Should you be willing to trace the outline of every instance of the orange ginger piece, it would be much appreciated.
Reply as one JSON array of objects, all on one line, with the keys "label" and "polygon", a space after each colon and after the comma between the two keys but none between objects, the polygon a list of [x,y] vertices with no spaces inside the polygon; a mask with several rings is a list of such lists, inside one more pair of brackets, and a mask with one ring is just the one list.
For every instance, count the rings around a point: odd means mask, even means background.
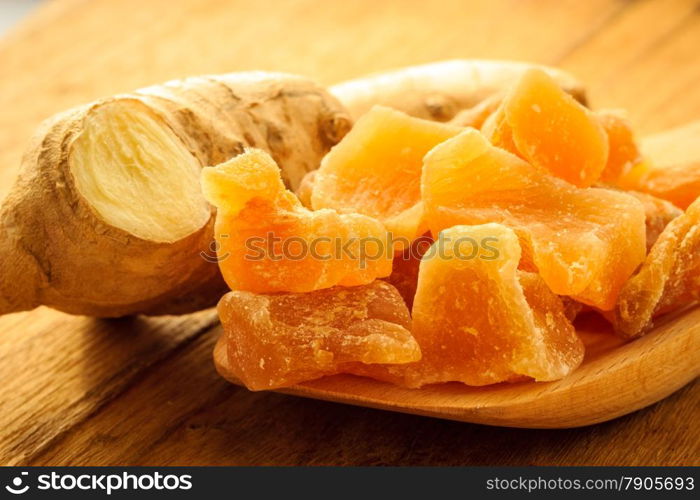
[{"label": "orange ginger piece", "polygon": [[645,161],[637,165],[618,180],[618,185],[624,189],[644,192],[671,202],[682,209],[686,208],[700,196],[700,161],[661,166]]},{"label": "orange ginger piece", "polygon": [[617,332],[629,338],[641,335],[651,327],[654,316],[668,312],[700,299],[700,198],[688,207],[684,214],[671,221],[660,235],[651,249],[639,271],[626,283],[621,292],[615,314],[614,324]]},{"label": "orange ginger piece", "polygon": [[638,164],[642,162],[643,158],[634,136],[631,125],[621,112],[614,109],[596,112],[596,117],[606,132],[608,139],[609,152],[607,162],[600,178],[601,182],[616,184],[621,176],[625,175]]},{"label": "orange ginger piece", "polygon": [[682,209],[686,209],[700,194],[700,150],[697,146],[700,135],[700,122],[695,122],[691,124],[645,138],[641,142],[641,148],[645,156],[645,161],[632,170],[620,180],[619,185],[626,189],[633,189],[646,192],[658,197],[670,201]]},{"label": "orange ginger piece", "polygon": [[529,378],[539,381],[557,380],[565,376],[578,366],[583,359],[584,347],[564,313],[562,302],[536,274],[517,271],[521,251],[516,232],[502,225],[491,223],[478,226],[455,226],[445,230],[434,245],[442,245],[440,250],[432,251],[421,260],[417,291],[412,311],[413,319],[412,332],[421,349],[422,357],[419,362],[400,366],[383,366],[363,367],[361,374],[410,387],[419,387],[427,384],[454,381],[477,386]]},{"label": "orange ginger piece", "polygon": [[261,293],[284,292],[306,292],[339,285],[350,286],[365,284],[390,274],[393,255],[386,230],[380,222],[367,216],[356,214],[339,214],[332,210],[311,211],[303,207],[297,197],[285,188],[280,176],[279,168],[268,154],[260,150],[251,149],[220,166],[203,168],[202,183],[205,196],[218,210],[215,229],[218,251],[219,266],[230,289]]},{"label": "orange ginger piece", "polygon": [[311,204],[314,209],[330,208],[342,213],[361,213],[380,220],[393,235],[394,240],[405,238],[410,242],[424,232],[420,199],[420,181],[423,156],[436,145],[460,132],[463,128],[412,117],[390,108],[376,106],[360,118],[348,134],[327,154],[315,176],[311,198]]},{"label": "orange ginger piece", "polygon": [[232,372],[251,390],[261,390],[285,387],[324,376],[351,371],[353,365],[388,363],[395,365],[417,361],[421,356],[419,347],[410,332],[410,316],[402,298],[392,286],[382,281],[376,281],[367,285],[346,288],[340,287],[300,294],[260,295],[242,291],[231,291],[220,300],[218,310],[227,340],[227,356]]},{"label": "orange ginger piece", "polygon": [[645,217],[643,205],[632,196],[611,190],[592,188],[580,189],[550,174],[545,170],[531,165],[511,153],[493,146],[475,129],[468,130],[434,148],[425,158],[422,185],[426,221],[433,234],[455,225],[497,222],[513,228],[520,237],[523,250],[522,268],[538,271],[553,292],[605,310],[613,309],[620,289],[645,257]]},{"label": "orange ginger piece", "polygon": [[532,164],[549,170],[552,174],[580,187],[590,186],[598,180],[608,160],[608,141],[607,134],[595,115],[557,85],[551,77],[539,69],[531,69],[525,73],[509,92],[500,107],[484,124],[482,131],[493,144],[520,156]]},{"label": "orange ginger piece", "polygon": [[600,181],[614,185],[626,190],[634,190],[646,193],[671,202],[682,209],[687,208],[700,194],[700,160],[693,150],[687,151],[688,142],[697,136],[697,127],[687,127],[689,133],[681,129],[653,136],[644,143],[646,155],[641,152],[628,121],[617,112],[603,111],[596,114],[606,130],[609,140],[610,151],[607,164]]}]

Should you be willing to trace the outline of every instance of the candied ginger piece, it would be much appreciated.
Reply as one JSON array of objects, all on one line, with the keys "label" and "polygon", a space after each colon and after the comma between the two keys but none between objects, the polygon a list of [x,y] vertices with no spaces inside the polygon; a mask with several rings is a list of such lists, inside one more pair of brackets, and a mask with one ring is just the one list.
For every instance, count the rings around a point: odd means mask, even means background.
[{"label": "candied ginger piece", "polygon": [[571,371],[581,363],[584,353],[583,345],[577,335],[572,333],[573,328],[571,324],[575,317],[585,306],[579,303],[573,306],[572,301],[564,302],[562,298],[552,293],[540,275],[530,272],[518,271],[518,279],[524,293],[526,300],[534,315],[536,327],[543,333],[543,341],[547,349],[548,359],[551,364],[561,367],[559,373],[563,370]]},{"label": "candied ginger piece", "polygon": [[339,287],[301,294],[260,295],[242,291],[229,292],[221,300],[218,309],[226,337],[228,361],[232,371],[250,390],[261,390],[285,387],[328,375],[346,372],[356,365],[383,363],[399,364],[417,361],[421,356],[419,347],[410,332],[411,322],[409,312],[395,288],[381,280],[366,285],[355,287]]},{"label": "candied ginger piece", "polygon": [[483,135],[493,144],[500,148],[522,157],[518,151],[518,148],[514,141],[511,126],[507,123],[505,113],[502,106],[488,116],[480,128]]},{"label": "candied ginger piece", "polygon": [[342,213],[361,213],[380,220],[392,234],[395,241],[405,238],[410,242],[424,232],[422,225],[422,206],[420,202],[420,181],[423,156],[434,146],[460,132],[463,128],[412,117],[390,108],[376,106],[360,118],[348,134],[325,157],[315,177],[311,198],[313,209],[330,208]]},{"label": "candied ginger piece", "polygon": [[487,138],[495,145],[520,156],[532,164],[546,169],[554,175],[580,187],[588,187],[598,180],[608,160],[608,139],[605,130],[594,114],[563,90],[551,77],[541,70],[534,68],[523,74],[506,96],[503,102],[492,118],[488,118],[482,129]]},{"label": "candied ginger piece", "polygon": [[511,153],[493,146],[475,129],[468,130],[441,144],[425,156],[422,186],[426,222],[433,234],[455,225],[497,222],[513,228],[520,238],[523,251],[522,268],[536,270],[555,294],[570,296],[579,301],[607,311],[614,307],[620,289],[645,257],[645,215],[643,205],[631,195],[606,189],[590,188],[581,189],[549,174],[546,170],[531,165]]},{"label": "candied ginger piece", "polygon": [[614,184],[623,176],[643,160],[642,154],[637,143],[630,123],[621,110],[604,110],[596,113],[597,117],[607,134],[609,149],[607,163],[601,175],[601,181]]},{"label": "candied ginger piece", "polygon": [[642,191],[671,202],[682,209],[686,209],[700,194],[700,150],[697,146],[700,135],[700,121],[648,137],[641,140],[641,149],[646,159],[621,176],[617,183],[621,187],[626,189]]},{"label": "candied ginger piece", "polygon": [[673,165],[661,166],[645,161],[636,166],[618,180],[618,185],[627,190],[635,190],[647,193],[671,202],[682,209],[686,208],[700,196],[700,161],[683,163]]},{"label": "candied ginger piece", "polygon": [[421,349],[422,357],[419,362],[400,366],[372,366],[362,370],[365,375],[411,387],[419,387],[427,384],[456,381],[478,386],[527,378],[543,381],[557,380],[565,376],[578,366],[582,360],[584,348],[573,327],[565,316],[561,300],[551,292],[538,275],[517,270],[521,249],[515,231],[498,224],[485,224],[478,226],[456,226],[443,231],[435,245],[443,245],[442,250],[432,252],[421,261],[417,292],[413,307],[413,334]]},{"label": "candied ginger piece", "polygon": [[387,231],[380,222],[370,217],[357,214],[339,214],[332,210],[311,211],[302,206],[298,198],[284,187],[278,168],[273,159],[264,151],[251,149],[220,166],[203,168],[202,179],[203,191],[208,200],[218,208],[215,227],[219,265],[225,280],[231,289],[260,293],[283,292],[306,292],[339,285],[350,286],[366,284],[391,273],[393,252]]},{"label": "candied ginger piece", "polygon": [[651,327],[654,316],[667,312],[700,299],[700,198],[688,207],[684,214],[671,221],[662,232],[651,249],[639,271],[623,287],[615,313],[614,324],[617,332],[628,338],[640,336]]}]

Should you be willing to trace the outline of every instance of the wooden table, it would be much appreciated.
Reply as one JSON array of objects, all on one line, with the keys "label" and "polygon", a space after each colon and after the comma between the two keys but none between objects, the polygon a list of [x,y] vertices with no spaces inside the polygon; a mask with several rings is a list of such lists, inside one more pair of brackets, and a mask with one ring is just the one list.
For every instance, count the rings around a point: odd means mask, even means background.
[{"label": "wooden table", "polygon": [[[0,42],[0,197],[7,192],[32,131],[40,120],[62,109],[102,96],[185,75],[252,69],[281,70],[303,73],[328,84],[371,71],[456,57],[515,58],[561,66],[587,80],[594,105],[626,107],[639,131],[652,132],[700,118],[700,5],[697,1],[523,0],[501,1],[368,1],[80,0],[56,0],[41,8]],[[253,393],[227,384],[214,372],[210,353],[220,329],[213,310],[183,317],[125,319],[106,321],[70,316],[43,308],[0,318],[0,464],[38,465],[119,464],[175,465],[194,464],[374,465],[443,464],[699,464],[700,435],[697,430],[700,387],[696,382],[655,406],[606,424],[581,429],[546,431],[489,428],[269,394]]]}]

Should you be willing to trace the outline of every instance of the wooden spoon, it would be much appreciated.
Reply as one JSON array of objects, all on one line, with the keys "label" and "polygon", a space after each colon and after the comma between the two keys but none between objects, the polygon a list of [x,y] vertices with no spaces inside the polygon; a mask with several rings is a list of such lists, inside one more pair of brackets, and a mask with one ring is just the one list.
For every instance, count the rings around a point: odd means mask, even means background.
[{"label": "wooden spoon", "polygon": [[[470,387],[455,383],[431,385],[420,389],[406,389],[365,378],[346,375],[327,377],[277,391],[312,398],[447,419],[493,425],[532,428],[561,428],[583,426],[606,421],[637,410],[661,400],[700,376],[700,304],[682,311],[659,318],[654,329],[641,338],[626,343],[613,335],[610,325],[597,315],[589,314],[577,321],[577,330],[586,345],[586,356],[581,366],[564,380],[546,383],[501,384],[483,387]],[[700,157],[700,122],[643,140],[643,146],[658,165],[676,163],[677,158],[664,158],[682,151],[691,161]],[[222,376],[234,383],[241,384],[229,370],[223,335],[215,347],[214,356],[216,368]]]}]

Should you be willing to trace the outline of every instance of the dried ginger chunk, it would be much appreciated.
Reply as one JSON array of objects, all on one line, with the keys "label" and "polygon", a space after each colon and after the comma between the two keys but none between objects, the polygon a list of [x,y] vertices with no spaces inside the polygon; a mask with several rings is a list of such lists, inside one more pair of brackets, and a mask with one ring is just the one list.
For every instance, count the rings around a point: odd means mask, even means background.
[{"label": "dried ginger chunk", "polygon": [[500,107],[484,124],[482,131],[493,144],[520,156],[533,165],[547,169],[554,175],[580,187],[590,186],[598,180],[608,160],[608,137],[595,115],[557,85],[551,77],[539,69],[531,69],[524,74],[509,91]]},{"label": "dried ginger chunk", "polygon": [[362,374],[410,387],[419,387],[426,384],[455,381],[477,386],[529,378],[539,381],[557,380],[565,376],[578,366],[583,359],[584,347],[565,315],[561,300],[551,292],[538,275],[517,270],[521,252],[516,233],[505,226],[491,223],[478,226],[455,226],[444,231],[435,245],[443,245],[442,250],[432,252],[421,261],[418,287],[413,307],[413,334],[421,349],[422,359],[416,363],[390,367],[384,366],[366,367]]},{"label": "dried ginger chunk", "polygon": [[618,180],[618,185],[624,189],[644,192],[671,202],[682,209],[686,208],[700,196],[700,161],[661,166],[654,164],[649,160],[637,165]]},{"label": "dried ginger chunk", "polygon": [[251,390],[261,390],[285,387],[327,375],[352,371],[352,366],[379,363],[401,364],[420,360],[420,349],[410,332],[411,322],[408,310],[395,288],[380,280],[370,284],[356,287],[339,287],[307,293],[295,294],[260,295],[241,291],[230,292],[221,299],[218,310],[226,336],[228,360],[232,373]]},{"label": "dried ginger chunk", "polygon": [[621,177],[618,183],[622,188],[642,191],[672,202],[681,209],[686,209],[700,194],[700,150],[697,146],[700,135],[700,121],[645,138],[641,142],[641,149],[646,159]]},{"label": "dried ginger chunk", "polygon": [[434,146],[460,132],[463,128],[412,117],[393,109],[377,106],[360,118],[348,134],[327,154],[315,176],[311,198],[313,209],[330,208],[342,213],[361,213],[380,220],[393,235],[395,241],[405,237],[409,242],[422,234],[422,206],[420,202],[420,181],[423,156]]},{"label": "dried ginger chunk", "polygon": [[475,129],[468,130],[434,148],[425,158],[422,186],[426,222],[433,234],[455,225],[497,222],[513,228],[520,238],[523,251],[522,267],[529,270],[537,270],[552,291],[559,295],[565,295],[603,310],[610,310],[614,307],[620,288],[645,258],[645,215],[643,206],[637,199],[624,193],[605,189],[590,188],[580,189],[550,174],[545,170],[531,165],[514,155],[492,145]]},{"label": "dried ginger chunk", "polygon": [[700,299],[700,198],[689,206],[685,213],[671,221],[662,232],[653,246],[640,269],[625,285],[621,292],[614,319],[616,331],[627,337],[635,337],[641,335],[651,327],[654,316],[667,312]]},{"label": "dried ginger chunk", "polygon": [[583,345],[577,336],[572,334],[572,327],[571,322],[584,306],[579,303],[578,307],[565,303],[562,298],[552,293],[542,278],[538,274],[519,270],[518,278],[528,304],[533,312],[536,326],[543,332],[543,342],[548,348],[548,353],[554,358],[549,361],[556,364],[559,359],[562,366],[569,372],[579,365],[582,360],[584,352]]},{"label": "dried ginger chunk", "polygon": [[607,183],[616,184],[621,176],[625,175],[638,164],[642,162],[643,158],[634,136],[631,125],[623,113],[617,110],[604,110],[596,113],[597,118],[606,132],[608,139],[609,152],[606,165],[601,175],[600,180]]},{"label": "dried ginger chunk", "polygon": [[306,292],[339,285],[350,286],[365,284],[390,274],[393,254],[386,229],[379,221],[360,214],[339,214],[332,210],[311,211],[303,207],[296,196],[285,189],[281,179],[279,169],[272,158],[266,152],[251,149],[224,164],[203,169],[202,182],[205,197],[218,208],[215,230],[218,247],[219,266],[229,287],[234,290],[243,290],[259,293],[284,292]]}]

